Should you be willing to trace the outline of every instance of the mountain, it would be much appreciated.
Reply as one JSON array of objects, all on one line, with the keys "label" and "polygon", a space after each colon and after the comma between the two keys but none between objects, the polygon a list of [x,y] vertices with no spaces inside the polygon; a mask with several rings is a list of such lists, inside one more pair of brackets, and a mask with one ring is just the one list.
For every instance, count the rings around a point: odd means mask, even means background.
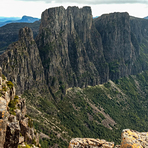
[{"label": "mountain", "polygon": [[[21,23],[19,22],[26,23],[34,23],[35,21],[39,21],[39,19],[38,18],[34,18],[29,16],[24,16],[20,19],[14,18],[3,18],[1,19],[0,17],[0,27],[1,27],[7,24],[12,23]],[[16,21],[16,19],[17,19],[17,20]]]},{"label": "mountain", "polygon": [[5,22],[11,20],[13,21],[21,19],[18,17],[0,17],[0,22]]},{"label": "mountain", "polygon": [[21,22],[32,23],[36,21],[39,21],[39,18],[29,17],[31,16],[23,16],[22,19],[15,21],[17,22]]},{"label": "mountain", "polygon": [[93,20],[91,7],[84,7],[79,9],[78,7],[68,7],[66,10],[63,6],[45,10],[42,14],[39,32],[34,40],[32,29],[25,27],[19,31],[19,39],[10,45],[4,53],[0,55],[0,64],[6,77],[13,82],[16,87],[16,93],[23,96],[27,99],[27,105],[28,113],[33,119],[35,128],[40,132],[42,148],[51,147],[67,147],[70,139],[74,137],[87,137],[104,139],[118,143],[120,142],[120,136],[122,129],[130,128],[139,131],[148,131],[147,123],[148,119],[147,97],[148,93],[147,89],[148,73],[148,34],[147,29],[148,20],[132,17],[127,13],[117,13],[105,14]]},{"label": "mountain", "polygon": [[148,16],[147,16],[145,17],[144,18],[144,19],[148,19]]}]

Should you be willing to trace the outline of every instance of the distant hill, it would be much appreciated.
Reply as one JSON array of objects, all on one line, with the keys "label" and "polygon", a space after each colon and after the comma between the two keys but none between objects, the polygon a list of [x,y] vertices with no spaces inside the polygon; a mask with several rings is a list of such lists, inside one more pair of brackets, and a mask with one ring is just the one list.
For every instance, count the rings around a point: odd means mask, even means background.
[{"label": "distant hill", "polygon": [[144,19],[148,19],[148,16],[147,16],[145,17],[144,18]]},{"label": "distant hill", "polygon": [[92,18],[94,19],[99,17],[100,16],[96,16],[94,17]]},{"label": "distant hill", "polygon": [[39,20],[39,18],[35,18],[28,16],[23,16],[22,19],[15,21],[16,22],[23,22],[32,23]]},{"label": "distant hill", "polygon": [[11,21],[9,20],[13,21],[21,19],[20,17],[0,17],[0,22],[2,22]]},{"label": "distant hill", "polygon": [[1,27],[7,24],[12,23],[32,23],[39,20],[39,18],[36,18],[28,16],[23,16],[21,19],[13,17],[12,18],[10,17],[11,18],[0,17],[0,27]]}]

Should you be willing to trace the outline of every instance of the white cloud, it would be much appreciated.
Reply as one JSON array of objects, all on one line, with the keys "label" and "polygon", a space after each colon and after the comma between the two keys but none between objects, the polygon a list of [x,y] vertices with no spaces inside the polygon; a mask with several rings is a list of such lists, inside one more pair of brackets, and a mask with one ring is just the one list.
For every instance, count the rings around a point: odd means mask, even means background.
[{"label": "white cloud", "polygon": [[[148,16],[148,0],[140,0],[140,2],[146,2],[144,3],[138,4],[139,0],[130,0],[127,2],[133,2],[129,4],[125,3],[128,1],[119,0],[118,3],[118,4],[113,4],[113,2],[117,2],[117,0],[112,1],[106,0],[104,0],[104,3],[109,2],[111,3],[106,4],[101,4],[102,0],[84,0],[86,1],[80,0],[70,0],[72,1],[64,0],[52,0],[52,3],[51,0],[0,0],[0,5],[1,7],[0,12],[0,16],[15,17],[21,17],[24,15],[36,17],[40,18],[41,17],[41,13],[46,9],[53,7],[63,6],[66,8],[69,6],[79,6],[77,7],[89,6],[92,8],[92,12],[93,16],[99,16],[105,13],[118,12],[128,12],[130,15],[138,17],[143,17]],[[101,3],[97,4],[94,5],[95,2],[99,2]],[[121,2],[124,4],[120,4]],[[87,1],[87,5],[86,3]]]},{"label": "white cloud", "polygon": [[77,3],[81,4],[79,3],[84,4],[92,4],[90,5],[97,4],[127,4],[125,3],[132,4],[139,3],[144,4],[148,3],[148,0],[69,0],[71,1],[67,0],[21,0],[24,1],[42,1],[48,3],[54,2],[57,3]]}]

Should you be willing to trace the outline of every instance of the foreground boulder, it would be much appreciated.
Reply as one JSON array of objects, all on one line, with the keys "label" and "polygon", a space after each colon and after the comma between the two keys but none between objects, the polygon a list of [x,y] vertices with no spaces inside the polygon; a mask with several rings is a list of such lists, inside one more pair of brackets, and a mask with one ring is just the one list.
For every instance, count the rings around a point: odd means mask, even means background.
[{"label": "foreground boulder", "polygon": [[121,148],[129,148],[127,147],[132,148],[147,148],[148,146],[148,132],[140,132],[142,133],[132,130],[128,129],[124,129],[126,130],[123,130],[121,137]]},{"label": "foreground boulder", "polygon": [[108,142],[104,140],[89,138],[75,138],[71,140],[69,146],[69,148],[82,148],[86,147],[93,148],[113,148],[114,146],[114,142]]}]

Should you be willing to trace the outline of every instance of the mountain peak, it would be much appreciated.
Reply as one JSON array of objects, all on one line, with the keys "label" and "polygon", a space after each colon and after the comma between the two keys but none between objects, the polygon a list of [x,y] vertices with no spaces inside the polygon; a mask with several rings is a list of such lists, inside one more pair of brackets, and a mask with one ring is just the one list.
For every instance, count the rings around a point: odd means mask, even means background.
[{"label": "mountain peak", "polygon": [[31,16],[28,16],[24,15],[23,17],[22,15],[22,19],[39,19]]},{"label": "mountain peak", "polygon": [[26,37],[32,38],[33,40],[33,33],[31,29],[27,27],[20,29],[19,33],[19,37],[20,39]]}]

